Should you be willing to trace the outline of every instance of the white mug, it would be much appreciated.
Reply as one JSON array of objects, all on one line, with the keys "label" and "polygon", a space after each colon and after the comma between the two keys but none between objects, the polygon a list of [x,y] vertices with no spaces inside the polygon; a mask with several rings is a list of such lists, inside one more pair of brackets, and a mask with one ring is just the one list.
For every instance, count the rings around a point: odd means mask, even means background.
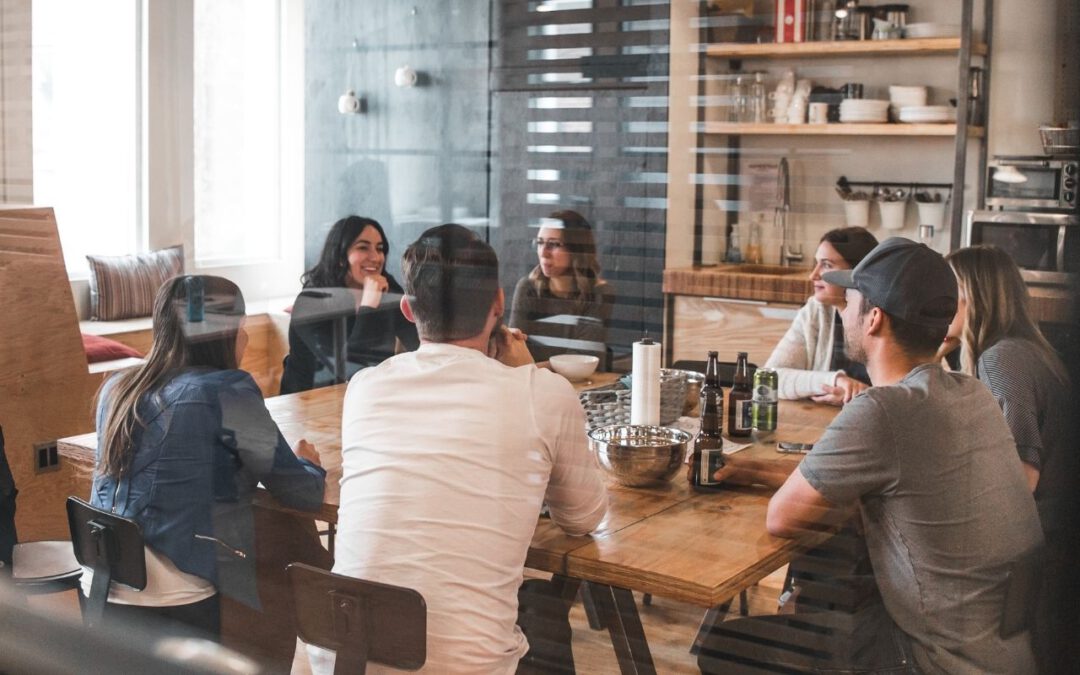
[{"label": "white mug", "polygon": [[339,98],[338,103],[338,109],[341,114],[352,114],[359,113],[361,108],[361,100],[356,96],[354,91],[350,90]]},{"label": "white mug", "polygon": [[823,102],[814,102],[809,104],[809,124],[826,124],[828,121],[828,104]]}]

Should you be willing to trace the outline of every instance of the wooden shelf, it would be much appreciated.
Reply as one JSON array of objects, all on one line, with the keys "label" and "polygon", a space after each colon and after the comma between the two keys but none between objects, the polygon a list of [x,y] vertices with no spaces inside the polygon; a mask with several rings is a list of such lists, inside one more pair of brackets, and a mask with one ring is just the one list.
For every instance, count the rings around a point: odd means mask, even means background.
[{"label": "wooden shelf", "polygon": [[[911,39],[828,41],[793,43],[723,43],[706,45],[707,56],[733,59],[858,56],[891,55],[899,54],[910,55],[927,55],[959,52],[961,43],[961,37]],[[986,44],[978,43],[972,46],[972,54],[986,55]]]},{"label": "wooden shelf", "polygon": [[[792,124],[705,122],[702,127],[702,131],[707,134],[744,135],[856,136],[955,136],[957,132],[957,124],[937,124],[869,123]],[[969,137],[982,137],[984,131],[982,127],[968,127]]]}]

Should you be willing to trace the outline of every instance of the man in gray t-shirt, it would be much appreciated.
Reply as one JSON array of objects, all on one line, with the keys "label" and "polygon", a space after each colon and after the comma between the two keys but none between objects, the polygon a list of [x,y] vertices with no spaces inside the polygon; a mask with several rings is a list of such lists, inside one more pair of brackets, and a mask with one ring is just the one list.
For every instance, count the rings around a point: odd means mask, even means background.
[{"label": "man in gray t-shirt", "polygon": [[[888,624],[856,628],[841,639],[819,619],[783,620],[784,638],[768,638],[771,651],[739,656],[741,660],[807,670],[843,669],[900,671],[913,665],[926,672],[1035,672],[1028,631],[1005,639],[1000,636],[1008,567],[1043,542],[1038,517],[1008,428],[991,393],[976,379],[943,371],[933,357],[956,307],[956,281],[942,257],[922,245],[896,237],[882,243],[853,270],[825,274],[826,281],[847,288],[847,305],[842,311],[848,357],[867,364],[874,386],[847,404],[812,450],[770,501],[767,526],[773,535],[793,537],[822,522],[836,521],[857,506],[887,618],[901,633],[890,632]],[[744,629],[723,624],[709,663],[700,658],[703,670],[720,672],[733,635],[740,634],[762,645],[760,625]],[[818,623],[815,662],[807,662],[790,643],[801,640],[792,629],[809,621]],[[717,479],[760,482],[762,476],[738,466],[737,460],[718,472]],[[904,649],[882,649],[904,637]],[[780,642],[788,642],[787,650],[774,651]],[[843,639],[866,644],[840,645]]]}]

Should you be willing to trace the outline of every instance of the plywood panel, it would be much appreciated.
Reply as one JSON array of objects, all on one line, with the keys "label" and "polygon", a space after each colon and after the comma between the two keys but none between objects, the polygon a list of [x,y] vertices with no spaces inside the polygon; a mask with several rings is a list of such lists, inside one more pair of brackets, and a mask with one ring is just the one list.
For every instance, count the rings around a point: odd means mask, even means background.
[{"label": "plywood panel", "polygon": [[17,527],[22,541],[68,537],[63,501],[76,487],[71,469],[36,474],[34,467],[34,445],[92,429],[89,405],[93,392],[61,250],[54,213],[50,208],[0,209],[0,308],[0,392],[0,421],[6,437],[6,451],[19,491]]},{"label": "plywood panel", "polygon": [[699,297],[675,296],[674,339],[674,360],[688,359],[703,360],[709,350],[719,351],[721,361],[734,361],[738,351],[746,351],[752,363],[763,365],[789,326],[799,306]]}]

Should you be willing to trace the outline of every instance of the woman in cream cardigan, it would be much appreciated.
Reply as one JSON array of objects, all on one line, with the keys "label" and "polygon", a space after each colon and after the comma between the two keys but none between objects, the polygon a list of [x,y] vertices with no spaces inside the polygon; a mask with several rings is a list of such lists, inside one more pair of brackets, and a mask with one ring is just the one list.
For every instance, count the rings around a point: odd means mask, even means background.
[{"label": "woman in cream cardigan", "polygon": [[799,311],[791,326],[774,350],[765,365],[778,371],[779,397],[783,399],[810,398],[819,402],[842,405],[869,385],[869,377],[863,364],[850,361],[843,351],[843,329],[838,310],[844,303],[844,289],[824,282],[821,277],[824,272],[854,268],[877,244],[876,238],[863,227],[849,227],[831,230],[822,237],[815,253],[815,265],[810,275],[815,293]]}]

